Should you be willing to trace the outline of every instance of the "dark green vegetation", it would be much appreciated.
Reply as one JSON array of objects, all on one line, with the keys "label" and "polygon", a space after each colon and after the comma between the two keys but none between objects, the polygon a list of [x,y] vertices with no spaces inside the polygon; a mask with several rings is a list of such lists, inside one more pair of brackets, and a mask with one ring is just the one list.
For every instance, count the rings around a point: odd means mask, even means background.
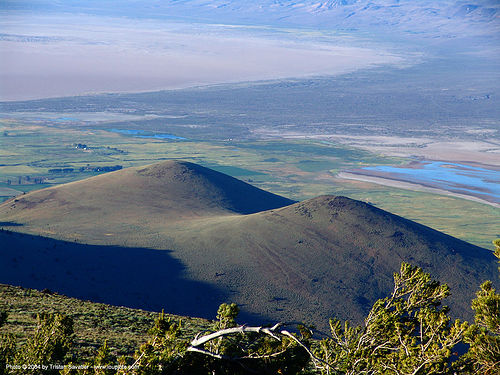
[{"label": "dark green vegetation", "polygon": [[[74,321],[73,328],[74,335],[72,342],[71,356],[81,359],[88,359],[106,341],[111,354],[117,356],[132,355],[137,347],[147,340],[147,332],[153,324],[157,314],[152,312],[91,302],[63,296],[46,289],[42,291],[11,286],[2,284],[0,288],[0,311],[8,312],[8,317],[2,329],[2,333],[9,332],[15,336],[15,340],[19,346],[23,345],[35,330],[37,319],[36,314],[57,314],[69,316]],[[208,321],[202,319],[182,317],[169,314],[165,317],[176,321],[183,320],[183,338],[187,339],[195,335],[195,333],[207,329],[210,325]]]},{"label": "dark green vegetation", "polygon": [[[161,314],[156,320],[147,342],[138,347],[134,355],[116,356],[106,342],[91,354],[78,352],[79,346],[72,348],[72,342],[82,334],[78,329],[74,330],[74,311],[68,310],[69,315],[57,313],[38,313],[33,331],[23,344],[17,343],[11,329],[12,323],[4,311],[0,311],[0,327],[7,322],[7,330],[0,331],[0,373],[21,374],[215,374],[384,374],[413,375],[436,374],[469,374],[494,375],[500,370],[500,297],[488,281],[483,284],[472,304],[475,314],[475,324],[453,320],[448,315],[448,308],[441,303],[450,293],[448,286],[434,280],[419,268],[403,263],[399,272],[395,272],[393,292],[388,297],[378,300],[371,309],[361,327],[330,319],[330,334],[320,341],[312,339],[312,331],[304,326],[298,326],[298,333],[293,334],[278,325],[267,327],[237,326],[236,320],[239,310],[236,304],[222,304],[217,311],[217,320],[209,327],[198,327],[198,335],[186,340],[185,322]],[[30,296],[37,295],[44,307],[46,297],[40,292],[27,291]],[[20,293],[15,288],[7,287],[8,293]],[[128,310],[129,317],[143,312]],[[24,307],[39,309],[29,303]],[[85,320],[86,316],[78,316],[78,320]],[[500,246],[495,254],[500,257]],[[58,296],[51,301],[64,299]],[[118,308],[108,307],[111,312]]]},{"label": "dark green vegetation", "polygon": [[[394,274],[394,288],[391,296],[376,301],[364,322],[364,326],[353,327],[348,323],[342,324],[336,320],[330,320],[331,338],[322,340],[319,352],[324,360],[320,366],[327,374],[458,374],[497,374],[500,370],[500,296],[491,286],[491,281],[485,281],[472,303],[472,307],[475,312],[475,324],[470,325],[466,322],[452,321],[448,315],[448,308],[440,304],[450,293],[449,287],[434,280],[419,268],[403,263],[400,272]],[[496,256],[500,258],[500,249],[497,242]]]},{"label": "dark green vegetation", "polygon": [[360,322],[376,300],[384,296],[391,284],[391,275],[398,270],[401,262],[411,262],[449,285],[455,291],[450,300],[453,317],[470,318],[469,304],[475,290],[482,280],[492,279],[496,272],[491,252],[387,212],[368,204],[343,197],[323,196],[297,203],[258,189],[228,176],[191,163],[169,161],[144,167],[129,168],[80,181],[30,193],[6,202],[0,206],[0,220],[4,229],[0,234],[6,250],[1,253],[1,282],[29,287],[46,288],[69,295],[103,302],[157,310],[164,308],[171,313],[209,317],[220,303],[230,300],[241,305],[243,319],[248,322],[285,321],[318,321],[325,330],[330,316]]}]

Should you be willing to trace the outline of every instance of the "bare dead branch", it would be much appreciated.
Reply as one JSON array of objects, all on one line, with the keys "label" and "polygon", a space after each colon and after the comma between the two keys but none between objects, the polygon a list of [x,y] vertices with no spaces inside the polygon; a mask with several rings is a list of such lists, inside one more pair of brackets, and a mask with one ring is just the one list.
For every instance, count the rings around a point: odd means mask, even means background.
[{"label": "bare dead branch", "polygon": [[260,327],[254,327],[242,326],[224,329],[215,332],[201,337],[197,337],[191,342],[190,347],[198,347],[216,338],[233,334],[238,333],[246,333],[250,332],[257,333],[262,333],[270,336],[279,341],[282,340],[274,333],[281,324],[279,323],[270,328]]}]

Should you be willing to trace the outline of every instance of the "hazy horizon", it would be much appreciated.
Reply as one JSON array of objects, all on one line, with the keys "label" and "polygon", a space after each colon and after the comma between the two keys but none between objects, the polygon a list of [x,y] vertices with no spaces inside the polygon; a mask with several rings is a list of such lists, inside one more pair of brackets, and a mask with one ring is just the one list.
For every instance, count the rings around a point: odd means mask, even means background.
[{"label": "hazy horizon", "polygon": [[408,1],[378,0],[372,3],[363,0],[311,2],[226,0],[208,4],[194,0],[179,2],[88,1],[83,4],[77,1],[57,2],[52,0],[22,1],[5,0],[0,7],[0,101],[6,101],[114,92],[141,92],[215,84],[295,78],[328,77],[379,66],[402,68],[428,60],[473,55],[493,66],[499,55],[498,31],[500,27],[497,16],[499,5],[492,1],[475,2],[445,1],[438,3],[426,0],[416,3]]}]

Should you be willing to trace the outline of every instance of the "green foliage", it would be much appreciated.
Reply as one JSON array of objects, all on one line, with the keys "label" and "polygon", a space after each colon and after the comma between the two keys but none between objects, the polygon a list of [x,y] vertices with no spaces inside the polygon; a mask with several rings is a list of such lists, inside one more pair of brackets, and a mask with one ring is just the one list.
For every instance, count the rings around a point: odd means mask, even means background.
[{"label": "green foliage", "polygon": [[217,313],[217,321],[215,325],[215,329],[222,329],[234,327],[236,326],[236,319],[239,313],[239,307],[234,303],[228,304],[224,303],[219,306]]},{"label": "green foliage", "polygon": [[[228,328],[236,327],[236,319],[239,313],[239,307],[234,303],[228,304],[224,303],[219,306],[217,313],[217,319],[213,326],[214,330],[216,331]],[[206,344],[206,349],[211,352],[217,354],[221,354],[227,356],[238,356],[242,354],[239,351],[239,346],[237,342],[228,340],[224,340],[221,336],[220,338],[213,340]]]},{"label": "green foliage", "polygon": [[490,332],[499,335],[500,333],[500,296],[493,287],[491,281],[487,281],[482,284],[480,290],[476,293],[477,298],[472,301],[472,308],[475,312],[475,323],[479,326],[484,328]]},{"label": "green foliage", "polygon": [[7,319],[8,314],[4,311],[0,310],[0,327],[6,323]]},{"label": "green foliage", "polygon": [[[6,367],[8,362],[14,357],[16,349],[16,345],[15,338],[12,334],[0,334],[0,375],[8,373]],[[0,311],[0,328],[7,320],[8,314],[4,311]]]},{"label": "green foliage", "polygon": [[142,345],[135,355],[135,360],[131,365],[121,369],[117,374],[137,374],[146,375],[169,374],[182,373],[180,372],[183,365],[183,356],[188,345],[187,341],[179,338],[182,327],[181,322],[173,322],[170,318],[166,318],[164,313],[162,312],[155,321],[154,327],[149,332],[151,337],[148,342]]},{"label": "green foliage", "polygon": [[11,360],[14,356],[16,351],[16,343],[14,335],[10,334],[0,334],[0,375],[8,374],[7,365]]},{"label": "green foliage", "polygon": [[475,312],[475,320],[476,324],[472,325],[465,339],[470,346],[469,350],[465,357],[467,366],[473,374],[478,374],[491,375],[500,373],[500,296],[492,286],[490,280],[481,285],[481,289],[477,293],[477,298],[473,300],[472,307]]},{"label": "green foliage", "polygon": [[[114,356],[133,356],[140,345],[148,340],[148,331],[153,325],[158,313],[84,301],[55,294],[49,294],[38,291],[0,284],[0,310],[9,311],[9,319],[5,326],[0,328],[0,332],[9,332],[14,334],[19,345],[27,341],[36,325],[36,315],[29,312],[47,312],[65,314],[74,317],[74,342],[70,353],[80,363],[92,361],[98,348],[106,341]],[[184,325],[182,332],[183,338],[188,339],[194,336],[198,332],[212,326],[205,319],[185,317],[183,321]],[[180,317],[169,315],[175,320],[181,319]]]},{"label": "green foliage", "polygon": [[112,375],[117,371],[114,371],[113,367],[116,363],[116,358],[112,355],[106,341],[103,346],[99,349],[94,359],[92,366],[94,371],[92,372],[96,375]]},{"label": "green foliage", "polygon": [[23,346],[17,348],[13,335],[3,336],[0,346],[0,360],[4,365],[0,371],[4,371],[11,374],[38,374],[43,372],[45,374],[55,374],[59,373],[58,369],[50,367],[68,362],[66,356],[72,344],[73,324],[72,319],[64,315],[58,314],[37,314],[37,325],[35,331]]},{"label": "green foliage", "polygon": [[[256,373],[265,374],[306,374],[310,359],[309,355],[302,346],[298,345],[296,341],[280,335],[280,341],[267,336],[262,336],[249,335],[246,339],[250,344],[245,351],[245,357],[249,358],[242,362],[248,370],[239,372],[242,374]],[[300,335],[297,339],[305,346],[309,348],[311,343],[308,339]]]},{"label": "green foliage", "polygon": [[[203,374],[233,375],[256,374],[296,374],[303,373],[309,362],[309,356],[303,346],[309,346],[310,331],[304,326],[300,326],[301,335],[299,339],[295,340],[279,332],[275,332],[276,328],[253,327],[253,332],[245,331],[244,326],[237,327],[236,320],[239,310],[238,306],[234,303],[224,304],[219,307],[216,320],[213,326],[214,330],[213,334],[220,333],[220,336],[210,339],[204,346],[204,353],[190,353],[192,357],[202,361]],[[302,346],[297,344],[298,340],[302,342]]]},{"label": "green foliage", "polygon": [[[493,287],[491,281],[486,281],[481,285],[480,289],[476,294],[476,298],[472,302],[472,308],[475,313],[475,323],[471,327],[464,341],[471,345],[468,352],[464,357],[466,367],[471,373],[476,374],[492,375],[500,373],[500,296]],[[495,254],[500,260],[500,239],[493,241],[496,248]]]},{"label": "green foliage", "polygon": [[316,354],[326,363],[320,366],[322,373],[351,374],[444,374],[450,372],[450,362],[453,347],[461,341],[468,325],[458,321],[452,322],[447,314],[448,308],[440,306],[442,300],[450,293],[447,286],[431,280],[430,275],[425,273],[419,268],[403,263],[400,272],[394,275],[395,286],[391,296],[377,301],[366,319],[363,327],[353,327],[347,322],[343,325],[334,319],[330,322],[332,338],[322,340]]},{"label": "green foliage", "polygon": [[499,260],[499,273],[500,271],[500,239],[497,239],[493,241],[494,247],[495,245],[495,249],[494,253],[495,255]]},{"label": "green foliage", "polygon": [[99,349],[96,353],[94,358],[93,358],[92,362],[87,362],[81,365],[69,362],[60,373],[63,375],[112,375],[116,374],[116,369],[117,369],[115,356],[112,355],[106,341]]},{"label": "green foliage", "polygon": [[[71,347],[73,330],[73,320],[65,315],[57,314],[49,314],[43,313],[37,315],[37,326],[33,335],[26,343],[21,350],[16,353],[15,362],[17,364],[30,366],[34,364],[46,366],[63,363],[66,355]],[[36,375],[37,369],[30,371],[23,370],[24,374],[32,373]],[[47,373],[59,373],[56,370],[52,371],[48,370]]]}]

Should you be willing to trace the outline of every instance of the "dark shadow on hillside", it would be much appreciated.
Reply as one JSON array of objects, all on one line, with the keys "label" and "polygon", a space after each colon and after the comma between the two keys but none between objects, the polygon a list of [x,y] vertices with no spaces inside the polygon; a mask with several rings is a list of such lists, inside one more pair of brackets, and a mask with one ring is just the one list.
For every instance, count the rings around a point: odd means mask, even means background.
[{"label": "dark shadow on hillside", "polygon": [[229,201],[233,211],[245,215],[284,207],[296,203],[296,201],[262,190],[252,185],[246,183],[238,179],[217,171],[197,164],[185,162],[181,162],[197,175],[204,177],[216,186],[220,187],[223,192],[225,197]]},{"label": "dark shadow on hillside", "polygon": [[23,226],[23,224],[7,221],[0,221],[0,227],[14,227]]},{"label": "dark shadow on hillside", "polygon": [[183,277],[184,266],[170,255],[170,251],[153,250],[144,248],[131,248],[112,246],[95,246],[62,241],[41,237],[0,230],[0,283],[38,289],[47,289],[67,296],[104,303],[156,311],[164,310],[169,313],[209,318],[214,319],[220,303],[226,302],[227,294],[213,286],[206,283],[189,280]]}]

